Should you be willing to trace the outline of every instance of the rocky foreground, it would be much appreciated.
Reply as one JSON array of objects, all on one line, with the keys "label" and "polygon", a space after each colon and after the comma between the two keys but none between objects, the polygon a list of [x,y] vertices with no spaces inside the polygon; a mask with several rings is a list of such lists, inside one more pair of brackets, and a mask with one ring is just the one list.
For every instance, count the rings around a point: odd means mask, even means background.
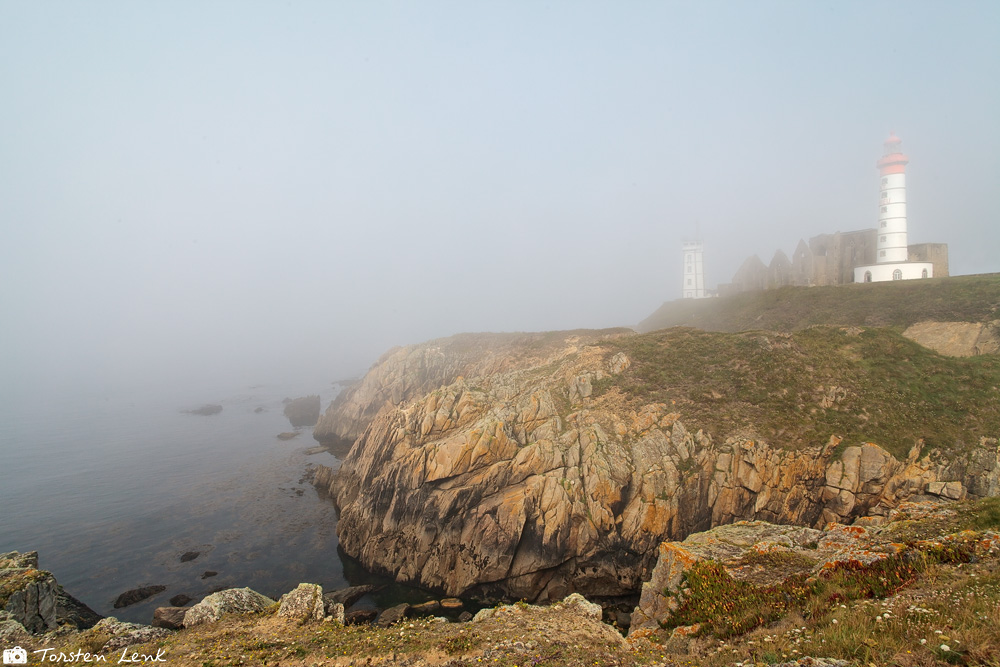
[{"label": "rocky foreground", "polygon": [[[356,437],[338,472],[320,467],[314,483],[333,497],[341,511],[337,530],[342,548],[369,569],[452,595],[498,600],[557,601],[572,593],[601,597],[633,595],[650,576],[662,543],[744,519],[821,528],[829,522],[848,524],[865,515],[886,516],[904,500],[916,498],[980,498],[1000,494],[1000,453],[992,421],[982,428],[968,419],[957,427],[965,443],[942,448],[916,441],[898,457],[871,441],[843,442],[836,432],[846,424],[856,432],[887,423],[897,405],[911,411],[893,417],[907,424],[911,412],[932,416],[927,437],[942,443],[934,419],[955,420],[956,408],[928,402],[925,388],[898,375],[886,386],[883,406],[860,401],[881,376],[857,376],[862,351],[868,364],[884,364],[884,375],[907,371],[916,359],[934,355],[890,332],[831,328],[793,335],[758,332],[734,337],[732,359],[671,357],[663,348],[685,341],[696,354],[703,334],[638,338],[631,356],[608,343],[629,336],[619,331],[460,336],[395,350],[383,357],[362,380],[331,405],[314,432],[321,441],[342,444]],[[694,374],[712,366],[725,387],[759,384],[748,397],[769,406],[763,412],[745,398],[728,399],[715,391],[654,386],[662,400],[644,399],[636,366],[651,372],[645,349],[653,349],[665,365],[689,364]],[[781,423],[766,441],[753,421],[731,420],[727,432],[708,433],[682,420],[685,412],[710,410],[730,414],[762,414]],[[957,410],[974,410],[961,392],[977,391],[987,398],[996,394],[995,379],[975,367],[957,391]],[[799,364],[803,370],[784,387],[757,379],[780,359]],[[826,432],[823,441],[810,443],[782,433],[807,420]],[[843,360],[832,378],[810,379],[834,356]],[[967,372],[957,361],[948,373]],[[974,408],[986,415],[992,403]]]},{"label": "rocky foreground", "polygon": [[23,625],[62,593],[57,589],[26,605],[35,584],[52,576],[34,568],[33,554],[0,555],[0,643],[25,649],[31,666],[48,662],[159,662],[196,667],[231,665],[560,665],[839,665],[995,665],[1000,656],[1000,500],[972,502],[939,501],[903,504],[884,519],[863,519],[850,526],[834,523],[819,530],[749,521],[726,526],[661,545],[659,562],[645,587],[628,637],[602,620],[602,609],[576,593],[546,607],[519,603],[484,609],[466,622],[450,622],[414,608],[397,610],[373,623],[350,624],[351,595],[325,593],[319,586],[304,583],[275,601],[248,589],[231,589],[212,594],[191,607],[156,610],[159,625],[174,624],[172,629],[102,619],[94,625],[66,615],[56,617],[56,627]]}]

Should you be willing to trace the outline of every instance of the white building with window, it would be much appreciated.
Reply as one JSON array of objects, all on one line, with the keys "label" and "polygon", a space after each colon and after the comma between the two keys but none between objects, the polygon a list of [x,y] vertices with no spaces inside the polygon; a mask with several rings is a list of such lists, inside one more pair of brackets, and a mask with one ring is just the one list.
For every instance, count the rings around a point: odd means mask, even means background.
[{"label": "white building with window", "polygon": [[683,280],[682,293],[684,299],[696,299],[705,298],[709,296],[706,292],[705,286],[703,256],[703,244],[699,241],[684,241],[683,246],[684,261],[683,266]]},{"label": "white building with window", "polygon": [[854,267],[854,282],[877,282],[926,278],[933,277],[933,262],[908,262],[908,249],[906,207],[905,168],[910,159],[900,151],[901,140],[890,132],[890,137],[884,142],[884,154],[876,165],[880,172],[879,225],[877,231],[876,264]]}]

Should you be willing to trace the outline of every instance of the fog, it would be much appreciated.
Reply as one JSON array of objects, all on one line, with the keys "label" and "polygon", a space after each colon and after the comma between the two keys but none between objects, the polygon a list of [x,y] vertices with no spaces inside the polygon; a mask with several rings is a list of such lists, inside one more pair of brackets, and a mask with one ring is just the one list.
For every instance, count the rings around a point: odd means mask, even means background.
[{"label": "fog", "polygon": [[0,372],[6,388],[61,385],[98,390],[161,384],[197,386],[220,378],[249,383],[279,377],[329,381],[365,370],[386,348],[463,331],[508,331],[632,325],[681,292],[681,240],[701,234],[709,286],[728,281],[743,260],[756,252],[766,264],[777,249],[790,253],[800,238],[875,226],[881,142],[894,130],[911,160],[907,173],[910,243],[948,242],[952,275],[998,271],[1000,223],[1000,5],[994,3],[606,2],[240,2],[0,2]]}]

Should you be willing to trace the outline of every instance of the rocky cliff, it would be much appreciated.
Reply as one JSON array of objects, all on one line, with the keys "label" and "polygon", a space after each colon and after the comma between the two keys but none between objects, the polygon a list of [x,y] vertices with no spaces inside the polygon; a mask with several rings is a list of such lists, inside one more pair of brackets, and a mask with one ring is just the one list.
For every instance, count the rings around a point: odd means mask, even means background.
[{"label": "rocky cliff", "polygon": [[459,376],[474,377],[502,373],[518,368],[535,366],[545,362],[550,356],[562,353],[567,339],[583,344],[600,338],[628,333],[627,329],[611,329],[600,331],[587,330],[564,332],[492,334],[463,334],[390,350],[378,360],[360,382],[354,384],[337,396],[312,430],[314,438],[323,444],[346,451],[381,409],[395,407],[452,382]]},{"label": "rocky cliff", "polygon": [[15,640],[25,633],[41,634],[66,626],[82,629],[94,626],[102,617],[78,600],[64,591],[50,572],[38,569],[38,553],[33,551],[25,553],[11,552],[0,555],[0,637]]},{"label": "rocky cliff", "polygon": [[[633,358],[608,346],[583,344],[578,336],[565,336],[560,346],[550,345],[544,355],[516,355],[517,364],[489,355],[476,366],[466,358],[462,369],[489,369],[442,381],[410,382],[395,389],[389,379],[413,359],[435,358],[435,381],[461,365],[447,360],[440,341],[431,349],[415,347],[392,352],[371,370],[366,400],[344,400],[354,407],[327,412],[354,416],[341,422],[344,435],[361,428],[377,397],[390,397],[358,438],[338,473],[321,469],[315,483],[332,494],[341,510],[338,528],[341,546],[370,569],[392,573],[397,580],[440,589],[452,595],[555,600],[573,592],[606,596],[635,592],[649,573],[661,542],[745,518],[818,527],[830,521],[846,523],[863,514],[885,514],[904,499],[927,494],[953,498],[993,495],[1000,491],[1000,450],[995,439],[984,437],[962,451],[943,452],[916,445],[900,460],[876,444],[842,443],[835,435],[819,445],[786,449],[760,440],[743,424],[725,439],[686,427],[679,413],[665,402],[642,404],[615,388],[619,376],[630,374]],[[820,391],[814,410],[834,409],[837,400]]]}]

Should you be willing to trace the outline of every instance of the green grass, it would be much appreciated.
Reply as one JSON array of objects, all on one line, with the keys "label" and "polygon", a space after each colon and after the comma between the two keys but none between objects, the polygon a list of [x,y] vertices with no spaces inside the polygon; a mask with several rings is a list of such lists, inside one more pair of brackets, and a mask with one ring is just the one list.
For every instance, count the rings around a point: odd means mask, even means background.
[{"label": "green grass", "polygon": [[922,320],[976,322],[1000,319],[1000,273],[921,280],[823,287],[789,287],[772,290],[745,293],[719,299],[681,300],[666,303],[637,327],[645,332],[674,326],[691,326],[706,330],[737,332],[752,329],[795,331],[815,324],[905,327]]},{"label": "green grass", "polygon": [[[907,339],[893,329],[864,329],[860,333],[843,328],[818,326],[788,334],[755,331],[731,334],[676,328],[601,342],[608,357],[622,350],[632,361],[632,366],[621,374],[595,384],[595,397],[617,387],[634,409],[655,401],[668,404],[690,425],[705,429],[718,439],[737,434],[764,439],[776,446],[793,449],[826,444],[832,434],[844,438],[844,445],[874,442],[903,458],[918,439],[945,451],[961,451],[978,444],[980,436],[1000,436],[1000,358],[994,355],[963,358],[943,357]],[[825,396],[834,400],[828,405],[821,404]]]}]

